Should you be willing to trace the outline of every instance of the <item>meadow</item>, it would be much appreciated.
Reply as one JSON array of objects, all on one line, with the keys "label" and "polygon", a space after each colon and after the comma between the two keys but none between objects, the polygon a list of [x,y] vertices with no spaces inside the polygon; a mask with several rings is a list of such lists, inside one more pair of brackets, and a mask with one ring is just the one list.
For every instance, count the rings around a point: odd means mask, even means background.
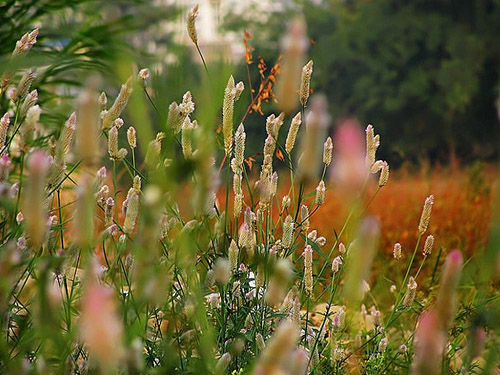
[{"label": "meadow", "polygon": [[[498,374],[500,309],[498,288],[500,236],[496,165],[446,166],[427,164],[390,169],[390,160],[380,160],[376,151],[384,140],[373,125],[346,118],[332,127],[326,96],[314,91],[314,62],[307,60],[307,34],[302,20],[293,21],[283,37],[281,57],[273,67],[258,65],[262,85],[252,88],[245,79],[208,65],[198,44],[197,6],[186,14],[186,31],[204,70],[201,83],[164,108],[152,87],[152,69],[127,63],[120,66],[121,87],[105,92],[97,74],[89,75],[69,98],[39,77],[31,55],[44,31],[43,26],[18,37],[1,77],[0,164],[0,315],[1,319],[0,370],[2,374],[240,374],[269,375],[342,374]],[[245,118],[258,112],[267,104],[277,111],[260,119],[265,138],[257,140],[262,151],[249,156]],[[69,108],[64,119],[47,116],[38,91],[55,96],[47,107],[49,114],[62,101]],[[248,69],[257,68],[247,47]],[[157,130],[151,116],[162,124]]]}]

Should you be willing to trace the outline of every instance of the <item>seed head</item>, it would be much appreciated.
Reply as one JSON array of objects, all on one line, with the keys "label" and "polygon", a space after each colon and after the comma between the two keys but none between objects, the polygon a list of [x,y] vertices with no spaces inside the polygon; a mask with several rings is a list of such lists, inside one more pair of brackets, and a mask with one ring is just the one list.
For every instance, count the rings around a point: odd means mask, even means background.
[{"label": "seed head", "polygon": [[23,75],[18,85],[15,96],[11,98],[13,101],[22,100],[25,98],[29,91],[33,82],[37,76],[36,68],[31,68],[26,71]]},{"label": "seed head", "polygon": [[108,153],[112,161],[113,160],[121,160],[125,158],[127,154],[127,150],[123,148],[119,149],[118,146],[118,127],[114,126],[109,130],[108,137]]},{"label": "seed head", "polygon": [[299,93],[300,93],[300,101],[303,107],[305,107],[310,93],[310,82],[313,70],[313,61],[311,60],[303,67],[302,72],[301,81]]},{"label": "seed head", "polygon": [[430,236],[427,236],[424,247],[423,254],[425,257],[431,254],[434,243],[434,236],[432,235],[428,235]]},{"label": "seed head", "polygon": [[378,181],[379,187],[382,187],[386,185],[388,181],[389,177],[389,167],[388,163],[384,161],[382,164],[381,170],[379,178],[379,183]]},{"label": "seed head", "polygon": [[138,76],[139,78],[145,81],[146,80],[150,77],[150,74],[149,69],[145,68],[144,68],[139,71]]},{"label": "seed head", "polygon": [[341,265],[342,265],[343,261],[341,256],[338,256],[334,258],[332,262],[332,270],[334,274],[338,273],[339,270]]},{"label": "seed head", "polygon": [[196,29],[196,19],[198,16],[199,11],[198,10],[198,4],[197,4],[193,6],[193,7],[189,12],[187,18],[187,28],[188,34],[193,43],[196,44],[198,43],[198,37]]},{"label": "seed head", "polygon": [[231,277],[231,267],[230,262],[228,259],[224,258],[218,258],[215,263],[214,270],[215,281],[220,285],[226,285],[229,281]]},{"label": "seed head", "polygon": [[324,144],[323,159],[323,163],[327,166],[329,166],[330,165],[332,160],[333,146],[333,142],[331,138],[332,137],[328,137]]},{"label": "seed head", "polygon": [[105,114],[102,120],[102,129],[105,130],[110,129],[112,125],[114,120],[118,118],[126,106],[131,95],[133,91],[134,76],[130,76],[127,80],[121,87],[120,91],[115,101],[109,110]]},{"label": "seed head", "polygon": [[125,220],[123,226],[123,231],[127,234],[131,234],[134,230],[136,223],[138,215],[139,209],[139,201],[141,190],[141,180],[139,176],[134,176],[133,186],[129,189],[126,200],[127,204]]},{"label": "seed head", "polygon": [[100,111],[106,110],[107,106],[107,97],[105,92],[101,92],[101,93],[98,99],[98,103],[100,108]]},{"label": "seed head", "polygon": [[417,284],[415,280],[411,275],[410,277],[407,286],[407,290],[403,300],[402,305],[405,307],[410,307],[413,302],[416,296]]},{"label": "seed head", "polygon": [[313,251],[311,246],[310,245],[306,245],[306,246],[303,253],[304,259],[304,283],[305,289],[308,295],[312,297],[313,289],[313,278],[312,263],[312,259]]},{"label": "seed head", "polygon": [[374,129],[372,125],[368,125],[365,131],[366,135],[366,164],[368,169],[371,169],[376,159],[376,152],[378,147],[380,143],[380,139],[379,135],[375,136],[374,133]]},{"label": "seed head", "polygon": [[36,89],[27,94],[23,103],[21,107],[21,111],[20,112],[21,116],[25,116],[30,108],[35,105],[38,99],[38,93]]},{"label": "seed head", "polygon": [[325,199],[325,195],[326,189],[325,184],[323,180],[321,180],[318,185],[316,189],[315,204],[318,205],[318,206],[323,204]]},{"label": "seed head", "polygon": [[232,240],[229,247],[228,252],[228,257],[230,265],[231,273],[234,274],[237,269],[238,265],[239,250],[237,245],[235,241],[233,240]]},{"label": "seed head", "polygon": [[309,210],[308,206],[302,204],[300,212],[301,222],[303,228],[306,233],[309,229],[310,222],[309,219]]},{"label": "seed head", "polygon": [[402,255],[402,248],[400,243],[395,243],[394,246],[393,253],[394,259],[399,260],[401,259]]},{"label": "seed head", "polygon": [[10,125],[10,119],[8,113],[5,113],[0,120],[0,149],[2,153],[4,151],[3,150],[5,143],[9,125]]},{"label": "seed head", "polygon": [[339,243],[338,248],[339,248],[339,252],[342,256],[343,255],[346,253],[346,248],[344,244],[343,243]]},{"label": "seed head", "polygon": [[428,228],[429,223],[430,221],[432,208],[434,201],[434,197],[435,196],[431,195],[430,196],[426,198],[421,216],[419,224],[418,229],[419,234],[422,235],[425,233]]},{"label": "seed head", "polygon": [[286,140],[285,146],[285,150],[290,154],[295,144],[297,135],[301,124],[302,123],[301,112],[298,112],[292,119],[288,134]]},{"label": "seed head", "polygon": [[240,124],[235,134],[235,149],[233,161],[231,165],[234,173],[238,170],[241,170],[243,163],[244,159],[244,155],[246,135],[243,124]]},{"label": "seed head", "polygon": [[127,139],[130,147],[132,148],[136,148],[137,146],[137,144],[136,131],[134,127],[130,126],[127,130]]},{"label": "seed head", "polygon": [[283,224],[282,244],[284,248],[290,248],[292,244],[293,239],[294,227],[294,223],[292,217],[288,215],[285,220]]}]

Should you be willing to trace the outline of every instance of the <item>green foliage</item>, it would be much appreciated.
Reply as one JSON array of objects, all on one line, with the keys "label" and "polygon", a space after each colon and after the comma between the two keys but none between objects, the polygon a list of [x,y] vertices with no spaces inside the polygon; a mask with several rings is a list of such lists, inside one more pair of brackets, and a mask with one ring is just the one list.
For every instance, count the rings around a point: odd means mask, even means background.
[{"label": "green foliage", "polygon": [[[362,123],[370,122],[377,126],[389,146],[382,147],[381,153],[396,165],[405,160],[417,161],[421,159],[449,160],[450,153],[468,161],[476,157],[490,159],[499,154],[498,138],[500,131],[496,110],[496,104],[500,89],[499,85],[500,47],[498,42],[500,7],[499,1],[429,1],[425,0],[407,1],[386,0],[372,1],[328,1],[296,0],[296,7],[284,6],[286,17],[280,17],[282,10],[263,24],[242,24],[255,36],[254,47],[268,61],[276,61],[278,36],[282,34],[285,21],[302,11],[307,21],[309,35],[312,43],[308,55],[314,62],[312,90],[327,93],[334,118],[357,116]],[[234,21],[227,26],[236,28]]]}]

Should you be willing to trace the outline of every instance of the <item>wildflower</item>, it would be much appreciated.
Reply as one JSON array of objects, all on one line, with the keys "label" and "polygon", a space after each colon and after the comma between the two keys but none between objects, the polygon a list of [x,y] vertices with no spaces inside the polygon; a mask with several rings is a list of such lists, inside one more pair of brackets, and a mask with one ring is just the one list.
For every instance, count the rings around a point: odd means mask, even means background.
[{"label": "wildflower", "polygon": [[313,280],[312,259],[313,251],[311,246],[310,245],[306,245],[306,246],[303,253],[304,259],[304,284],[306,291],[309,296],[312,296],[313,290]]},{"label": "wildflower", "polygon": [[[116,301],[113,296],[113,290],[99,282],[96,269],[88,271],[87,280],[84,288],[81,305],[82,307],[80,318],[80,331],[82,340],[88,348],[92,357],[96,359],[106,371],[115,372],[111,369],[117,369],[123,354],[122,340],[123,334],[123,325],[116,305]],[[92,268],[98,267],[94,264]]]},{"label": "wildflower", "polygon": [[346,253],[346,249],[345,245],[341,242],[341,244],[340,242],[338,246],[339,250],[339,252],[342,256],[343,255]]},{"label": "wildflower", "polygon": [[324,144],[323,153],[323,164],[324,162],[325,166],[329,166],[330,165],[332,160],[333,146],[333,142],[331,138],[332,137],[328,137]]},{"label": "wildflower", "polygon": [[45,197],[45,180],[50,164],[48,155],[43,150],[35,150],[29,157],[27,165],[30,172],[24,196],[24,202],[25,230],[29,238],[29,242],[34,249],[38,248],[44,240],[47,228],[46,219],[47,215]]},{"label": "wildflower", "polygon": [[104,204],[109,194],[109,189],[108,185],[103,185],[99,190],[96,195],[96,199],[99,204]]},{"label": "wildflower", "polygon": [[338,273],[339,270],[341,265],[342,265],[343,261],[341,256],[338,256],[334,258],[332,262],[332,271],[334,274]]},{"label": "wildflower", "polygon": [[63,160],[68,153],[73,140],[74,134],[76,127],[76,112],[73,112],[69,117],[64,126],[61,133],[58,146],[59,149],[56,156]]},{"label": "wildflower", "polygon": [[316,240],[317,236],[317,230],[314,230],[310,232],[309,233],[307,236],[308,240],[312,241],[313,243]]},{"label": "wildflower", "polygon": [[235,101],[239,98],[244,87],[242,82],[238,83],[238,86],[235,86],[234,77],[231,75],[226,86],[224,96],[223,102],[222,117],[222,128],[224,140],[224,146],[226,155],[230,155],[232,148],[232,143],[233,121],[234,105]]},{"label": "wildflower", "polygon": [[282,244],[284,248],[290,248],[292,244],[293,239],[294,227],[294,223],[292,217],[288,214],[283,224]]},{"label": "wildflower", "polygon": [[271,182],[270,191],[272,197],[274,197],[276,195],[278,186],[278,175],[276,171],[272,174],[271,178]]},{"label": "wildflower", "polygon": [[400,243],[395,243],[394,246],[393,253],[394,259],[399,260],[401,259],[402,255],[402,248]]},{"label": "wildflower", "polygon": [[379,183],[378,181],[379,187],[382,187],[386,185],[388,181],[389,177],[389,167],[388,163],[384,161],[382,164],[381,168],[381,172],[379,178]]},{"label": "wildflower", "polygon": [[38,94],[37,90],[33,90],[26,96],[23,103],[21,107],[20,113],[21,117],[25,116],[30,108],[35,105],[38,99]]},{"label": "wildflower", "polygon": [[229,247],[228,252],[228,257],[230,265],[231,273],[235,273],[238,266],[239,249],[235,241],[233,240],[232,240]]},{"label": "wildflower", "polygon": [[301,123],[302,123],[301,112],[298,112],[292,119],[288,134],[286,140],[285,146],[285,150],[290,154],[295,144],[296,139]]},{"label": "wildflower", "polygon": [[214,269],[214,273],[215,281],[220,285],[225,285],[229,282],[231,275],[231,267],[230,262],[228,259],[222,258],[218,258],[215,263]]},{"label": "wildflower", "polygon": [[127,139],[130,147],[132,148],[136,148],[137,146],[137,144],[136,131],[134,127],[130,126],[127,130]]},{"label": "wildflower", "polygon": [[385,349],[386,351],[388,341],[386,337],[385,337],[381,339],[378,345],[378,351],[381,353],[385,352]]},{"label": "wildflower", "polygon": [[105,225],[108,227],[112,225],[113,223],[113,208],[115,203],[113,198],[111,197],[110,197],[106,199],[105,212]]},{"label": "wildflower", "polygon": [[288,320],[281,323],[269,340],[261,354],[258,360],[254,375],[260,375],[278,373],[281,369],[283,363],[295,346],[299,338],[300,330],[297,324],[289,320]]},{"label": "wildflower", "polygon": [[193,43],[196,44],[198,43],[198,39],[195,22],[196,22],[196,18],[198,17],[198,4],[197,4],[189,11],[187,19],[187,26],[188,34]]},{"label": "wildflower", "polygon": [[174,102],[170,104],[169,109],[167,121],[167,127],[173,130],[174,134],[180,133],[181,129],[181,128],[186,116],[185,115],[181,110],[181,106],[180,106],[175,102]]},{"label": "wildflower", "polygon": [[146,81],[150,76],[150,74],[149,69],[145,68],[144,68],[140,70],[138,74],[138,77],[144,81]]},{"label": "wildflower", "polygon": [[103,166],[97,171],[96,176],[97,185],[100,186],[102,185],[107,176],[107,171],[105,166]]},{"label": "wildflower", "polygon": [[125,158],[128,152],[125,148],[118,149],[118,127],[114,126],[109,130],[108,137],[108,153],[112,161],[113,160],[121,160]]},{"label": "wildflower", "polygon": [[5,113],[0,120],[0,152],[4,152],[3,151],[5,144],[7,134],[9,125],[10,125],[10,119],[8,113]]},{"label": "wildflower", "polygon": [[411,275],[410,277],[407,286],[407,290],[403,300],[402,305],[405,307],[410,307],[413,302],[416,296],[417,284],[415,280]]},{"label": "wildflower", "polygon": [[107,102],[107,97],[105,92],[101,92],[100,96],[99,94],[98,102],[100,110],[101,111],[102,111],[106,110]]},{"label": "wildflower", "polygon": [[28,93],[32,83],[37,76],[36,69],[37,68],[31,68],[26,71],[23,75],[19,83],[17,88],[16,93],[11,99],[14,101],[19,100],[19,101],[24,99]]},{"label": "wildflower", "polygon": [[133,90],[134,79],[131,75],[127,80],[121,87],[120,91],[115,101],[109,110],[105,114],[102,120],[102,129],[105,130],[111,128],[113,121],[118,118],[126,106],[131,95]]},{"label": "wildflower", "polygon": [[321,236],[317,238],[315,242],[316,242],[317,245],[321,247],[325,245],[326,243],[326,238],[322,236]]},{"label": "wildflower", "polygon": [[[13,52],[11,56],[14,58],[26,53],[31,49],[36,42],[37,37],[39,32],[38,27],[32,31],[23,35],[21,39],[17,41]],[[3,91],[9,84],[13,77],[14,73],[10,71],[7,71],[2,74],[0,81],[1,83],[0,89]]]},{"label": "wildflower", "polygon": [[453,250],[448,255],[445,260],[443,273],[441,277],[440,286],[436,304],[436,309],[438,312],[438,317],[443,327],[446,329],[452,320],[455,313],[456,305],[456,290],[459,282],[463,260],[462,256],[459,250]]},{"label": "wildflower", "polygon": [[156,136],[154,140],[153,140],[148,144],[148,148],[146,154],[145,161],[147,165],[152,166],[157,166],[160,158],[161,148],[161,142],[165,135],[163,132],[159,132]]},{"label": "wildflower", "polygon": [[297,18],[290,23],[287,33],[282,41],[282,63],[280,71],[280,78],[277,84],[277,99],[280,110],[289,113],[296,107],[298,100],[296,93],[299,91],[300,77],[304,54],[308,46],[308,41],[306,35],[306,24],[302,19]]},{"label": "wildflower", "polygon": [[115,224],[111,224],[106,230],[106,231],[110,236],[114,236],[118,235],[118,226]]},{"label": "wildflower", "polygon": [[368,172],[366,167],[364,145],[360,126],[358,122],[354,120],[345,120],[338,125],[335,135],[335,164],[332,173],[332,179],[338,184],[340,188],[347,192],[356,192],[360,190],[364,183]]},{"label": "wildflower", "polygon": [[298,174],[301,179],[307,181],[313,180],[317,174],[321,156],[321,140],[324,139],[324,134],[329,123],[330,119],[327,109],[327,104],[326,97],[318,94],[312,97],[310,108],[311,108],[306,117],[306,131],[303,139],[302,139],[300,160],[298,164]]},{"label": "wildflower", "polygon": [[303,67],[302,71],[301,82],[299,91],[300,95],[300,101],[303,107],[305,107],[310,93],[310,83],[311,77],[313,70],[313,61],[311,60]]},{"label": "wildflower", "polygon": [[277,141],[279,134],[279,132],[284,122],[285,114],[284,112],[281,112],[275,119],[273,123],[273,136]]},{"label": "wildflower", "polygon": [[196,129],[198,125],[196,120],[190,121],[189,117],[186,117],[184,123],[182,127],[182,137],[181,144],[184,157],[188,159],[193,157],[193,147],[192,143],[194,130]]},{"label": "wildflower", "polygon": [[234,198],[234,203],[233,214],[236,219],[240,214],[242,209],[243,203],[243,198],[244,198],[242,194],[236,194]]},{"label": "wildflower", "polygon": [[125,219],[124,223],[123,228],[124,233],[128,234],[132,233],[135,227],[139,209],[139,199],[141,191],[141,180],[139,176],[134,176],[133,186],[129,189],[126,200],[127,202],[127,207]]},{"label": "wildflower", "polygon": [[428,235],[430,236],[427,236],[424,247],[423,254],[425,257],[431,254],[434,243],[434,236],[432,235]]},{"label": "wildflower", "polygon": [[325,199],[325,195],[326,189],[325,184],[323,180],[321,180],[318,185],[316,189],[315,204],[317,205],[321,205],[323,204]]},{"label": "wildflower", "polygon": [[302,205],[301,208],[300,212],[301,224],[305,232],[307,232],[309,229],[310,222],[309,219],[309,209],[306,205]]},{"label": "wildflower", "polygon": [[27,152],[31,143],[34,138],[41,112],[41,108],[37,105],[34,105],[28,109],[25,119],[20,129],[21,138],[20,147],[23,151]]},{"label": "wildflower", "polygon": [[379,142],[380,137],[374,135],[374,129],[372,125],[368,125],[365,131],[366,135],[366,164],[368,169],[371,169],[375,162],[376,156],[376,152],[379,145],[380,141]]},{"label": "wildflower", "polygon": [[118,118],[113,121],[113,125],[119,129],[124,125],[124,123],[123,119],[119,118]]},{"label": "wildflower", "polygon": [[435,196],[431,195],[430,196],[426,198],[421,216],[418,228],[419,235],[423,235],[427,229],[430,221],[431,214],[432,208],[434,201],[434,197]]},{"label": "wildflower", "polygon": [[411,367],[410,375],[424,375],[436,373],[441,359],[446,338],[441,327],[437,311],[433,309],[433,310],[423,313],[419,319],[415,333],[414,346],[415,355]]},{"label": "wildflower", "polygon": [[240,124],[235,134],[235,151],[232,165],[233,172],[235,172],[242,169],[244,159],[244,155],[246,135],[243,124]]},{"label": "wildflower", "polygon": [[78,185],[77,201],[76,206],[75,219],[73,227],[75,237],[79,246],[85,248],[91,245],[94,233],[93,223],[95,203],[94,199],[95,185],[93,179],[86,174],[81,180]]}]

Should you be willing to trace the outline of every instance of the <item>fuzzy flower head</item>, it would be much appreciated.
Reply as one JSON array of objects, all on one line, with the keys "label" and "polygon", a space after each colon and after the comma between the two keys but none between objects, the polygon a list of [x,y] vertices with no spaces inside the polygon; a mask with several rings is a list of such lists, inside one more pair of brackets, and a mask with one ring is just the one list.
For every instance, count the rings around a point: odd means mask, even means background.
[{"label": "fuzzy flower head", "polygon": [[193,43],[196,44],[198,43],[198,37],[196,29],[196,17],[197,19],[199,12],[199,8],[197,3],[189,12],[187,18],[187,28],[188,34]]}]

